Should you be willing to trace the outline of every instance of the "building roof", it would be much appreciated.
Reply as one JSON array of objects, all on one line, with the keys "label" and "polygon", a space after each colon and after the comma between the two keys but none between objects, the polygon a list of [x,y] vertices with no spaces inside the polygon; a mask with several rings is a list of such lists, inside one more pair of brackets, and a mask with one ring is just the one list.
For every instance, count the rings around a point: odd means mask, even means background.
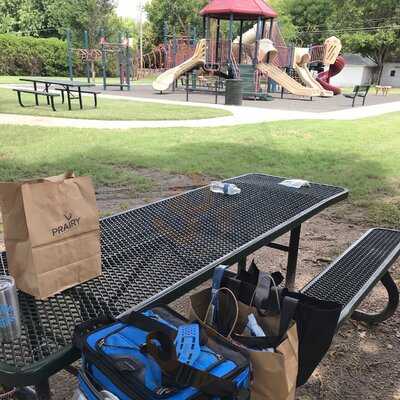
[{"label": "building roof", "polygon": [[377,67],[377,64],[372,60],[359,54],[356,54],[346,53],[343,55],[344,57],[347,65],[368,66],[366,67]]},{"label": "building roof", "polygon": [[266,4],[264,0],[211,0],[209,4],[204,7],[200,12],[200,16],[206,16],[223,19],[229,19],[232,14],[236,20],[254,20],[259,17],[266,18],[275,18],[279,15],[273,9]]}]

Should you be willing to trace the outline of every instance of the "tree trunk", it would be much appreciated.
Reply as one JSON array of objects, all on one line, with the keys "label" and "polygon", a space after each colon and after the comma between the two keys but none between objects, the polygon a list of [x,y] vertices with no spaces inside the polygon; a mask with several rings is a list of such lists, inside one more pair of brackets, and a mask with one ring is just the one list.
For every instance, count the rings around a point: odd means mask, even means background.
[{"label": "tree trunk", "polygon": [[378,70],[378,75],[377,84],[380,85],[381,83],[385,58],[387,51],[385,47],[384,49],[382,49],[377,58]]}]

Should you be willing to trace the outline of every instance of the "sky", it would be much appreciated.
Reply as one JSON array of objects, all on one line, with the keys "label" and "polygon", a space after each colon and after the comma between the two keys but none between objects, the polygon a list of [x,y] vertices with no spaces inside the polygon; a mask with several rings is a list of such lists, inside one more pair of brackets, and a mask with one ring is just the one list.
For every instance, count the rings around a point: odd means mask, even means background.
[{"label": "sky", "polygon": [[139,7],[141,3],[144,4],[150,0],[118,0],[118,4],[117,11],[118,15],[125,17],[130,17],[132,18],[139,19]]}]

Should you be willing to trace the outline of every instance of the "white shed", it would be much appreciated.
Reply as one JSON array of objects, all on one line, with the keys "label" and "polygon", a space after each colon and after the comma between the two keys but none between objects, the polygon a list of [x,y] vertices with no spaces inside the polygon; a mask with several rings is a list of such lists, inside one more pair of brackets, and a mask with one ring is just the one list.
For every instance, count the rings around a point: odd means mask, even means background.
[{"label": "white shed", "polygon": [[[340,87],[352,87],[355,85],[369,84],[372,82],[374,73],[377,66],[377,64],[370,59],[362,56],[358,54],[343,54],[346,61],[346,64],[343,70],[337,75],[331,78],[332,85]],[[400,69],[399,74],[400,76]]]},{"label": "white shed", "polygon": [[384,64],[382,74],[381,81],[381,85],[397,87],[400,87],[400,63],[393,62],[389,62]]}]

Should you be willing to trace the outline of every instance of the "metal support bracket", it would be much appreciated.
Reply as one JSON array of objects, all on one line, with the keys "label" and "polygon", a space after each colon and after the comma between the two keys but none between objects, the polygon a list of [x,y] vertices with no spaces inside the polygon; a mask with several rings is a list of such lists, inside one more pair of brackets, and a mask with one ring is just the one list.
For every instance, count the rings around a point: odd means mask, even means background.
[{"label": "metal support bracket", "polygon": [[392,316],[396,311],[399,304],[399,291],[396,285],[389,272],[387,272],[382,276],[381,281],[383,285],[387,291],[388,295],[388,302],[384,310],[378,313],[373,314],[367,313],[360,311],[354,311],[352,315],[351,314],[351,319],[364,322],[370,324],[377,324],[382,322],[386,320]]}]

